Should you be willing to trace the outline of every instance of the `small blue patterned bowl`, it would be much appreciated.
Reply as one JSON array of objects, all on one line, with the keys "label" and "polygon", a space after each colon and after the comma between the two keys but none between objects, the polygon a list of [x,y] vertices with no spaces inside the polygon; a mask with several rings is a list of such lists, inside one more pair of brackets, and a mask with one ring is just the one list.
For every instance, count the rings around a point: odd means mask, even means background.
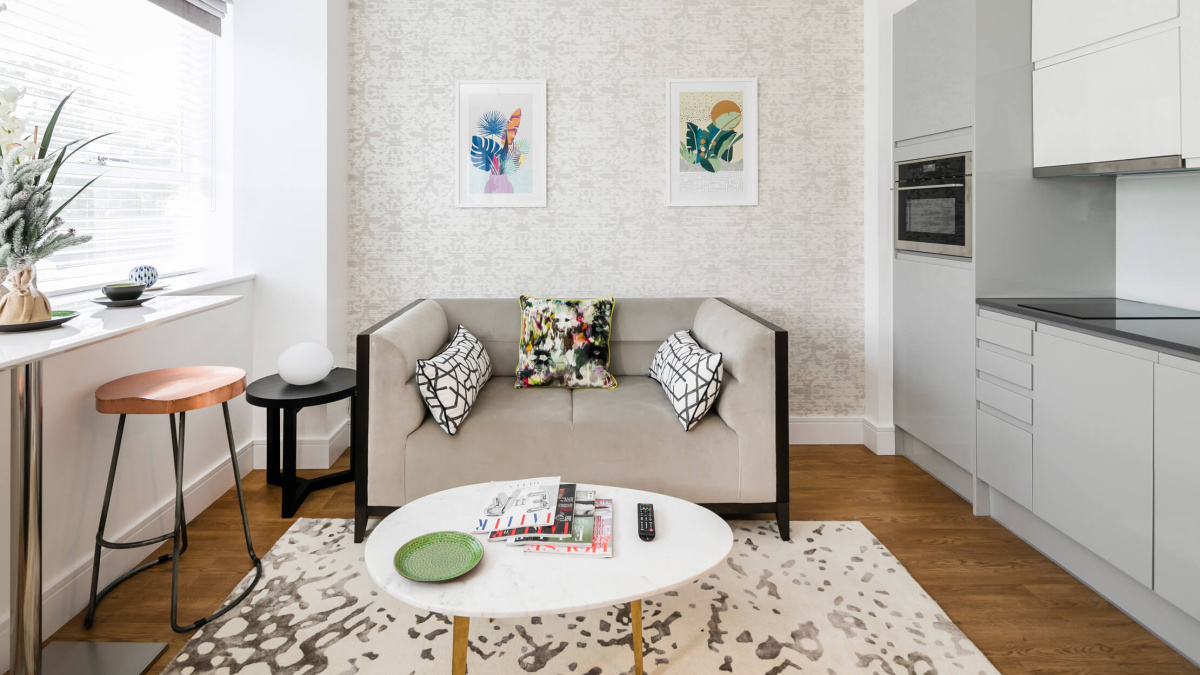
[{"label": "small blue patterned bowl", "polygon": [[129,274],[129,280],[143,285],[148,288],[153,286],[158,278],[158,272],[155,267],[148,265],[142,265],[132,269]]}]

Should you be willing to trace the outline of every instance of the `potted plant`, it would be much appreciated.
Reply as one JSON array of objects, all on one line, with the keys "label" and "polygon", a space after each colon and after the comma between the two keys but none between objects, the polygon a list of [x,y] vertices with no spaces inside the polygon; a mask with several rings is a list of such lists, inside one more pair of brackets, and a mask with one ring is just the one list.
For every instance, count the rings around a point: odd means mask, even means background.
[{"label": "potted plant", "polygon": [[35,132],[32,142],[28,141],[25,122],[15,114],[17,103],[26,92],[11,87],[0,91],[0,265],[4,265],[8,292],[0,298],[0,326],[45,321],[51,318],[49,301],[36,285],[36,263],[65,248],[90,241],[92,236],[79,234],[73,229],[64,229],[60,212],[100,177],[94,178],[55,208],[51,196],[51,191],[60,168],[73,154],[106,134],[84,141],[72,141],[54,151],[50,151],[54,128],[70,94],[63,98],[51,118],[39,144]]}]

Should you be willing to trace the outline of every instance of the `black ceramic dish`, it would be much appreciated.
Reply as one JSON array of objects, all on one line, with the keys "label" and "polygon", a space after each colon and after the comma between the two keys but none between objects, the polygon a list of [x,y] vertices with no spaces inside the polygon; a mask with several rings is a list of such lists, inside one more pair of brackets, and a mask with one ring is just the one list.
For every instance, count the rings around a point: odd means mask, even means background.
[{"label": "black ceramic dish", "polygon": [[56,327],[78,316],[80,312],[61,310],[51,312],[52,316],[50,320],[20,324],[0,325],[0,332],[21,332],[39,330],[49,328]]},{"label": "black ceramic dish", "polygon": [[154,295],[144,295],[130,300],[113,300],[103,297],[93,298],[92,302],[111,308],[132,307],[137,307],[157,296]]},{"label": "black ceramic dish", "polygon": [[142,294],[145,289],[145,285],[128,282],[123,282],[104,286],[102,290],[105,296],[110,300],[116,301],[131,300],[137,299]]}]

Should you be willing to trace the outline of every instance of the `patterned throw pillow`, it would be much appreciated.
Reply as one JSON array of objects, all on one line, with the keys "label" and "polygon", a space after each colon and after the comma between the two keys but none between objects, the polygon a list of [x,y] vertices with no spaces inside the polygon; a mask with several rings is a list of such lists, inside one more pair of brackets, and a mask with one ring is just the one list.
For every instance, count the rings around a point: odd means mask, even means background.
[{"label": "patterned throw pillow", "polygon": [[454,435],[469,412],[480,391],[491,375],[491,364],[489,356],[481,343],[464,327],[460,325],[446,347],[438,354],[428,359],[417,360],[416,377],[419,392],[438,425],[450,435]]},{"label": "patterned throw pillow", "polygon": [[520,300],[521,316],[521,332],[515,388],[543,386],[578,388],[614,388],[618,384],[607,368],[609,361],[609,341],[614,304],[613,297],[577,300],[543,299],[521,295]]},{"label": "patterned throw pillow", "polygon": [[661,384],[685,431],[692,429],[712,407],[718,395],[723,375],[723,354],[710,352],[702,348],[692,337],[689,331],[685,330],[671,335],[657,350],[649,370],[649,376]]}]

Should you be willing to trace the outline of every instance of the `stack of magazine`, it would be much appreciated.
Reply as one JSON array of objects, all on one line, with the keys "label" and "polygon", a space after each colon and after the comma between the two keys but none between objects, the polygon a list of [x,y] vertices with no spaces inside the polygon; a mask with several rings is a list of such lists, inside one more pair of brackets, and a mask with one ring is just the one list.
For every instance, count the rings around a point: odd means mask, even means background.
[{"label": "stack of magazine", "polygon": [[475,520],[473,533],[487,536],[488,542],[500,542],[510,546],[523,546],[526,553],[607,558],[612,556],[613,503],[611,499],[598,498],[595,491],[572,483],[561,483],[558,476],[507,482],[491,482],[487,498]]}]

